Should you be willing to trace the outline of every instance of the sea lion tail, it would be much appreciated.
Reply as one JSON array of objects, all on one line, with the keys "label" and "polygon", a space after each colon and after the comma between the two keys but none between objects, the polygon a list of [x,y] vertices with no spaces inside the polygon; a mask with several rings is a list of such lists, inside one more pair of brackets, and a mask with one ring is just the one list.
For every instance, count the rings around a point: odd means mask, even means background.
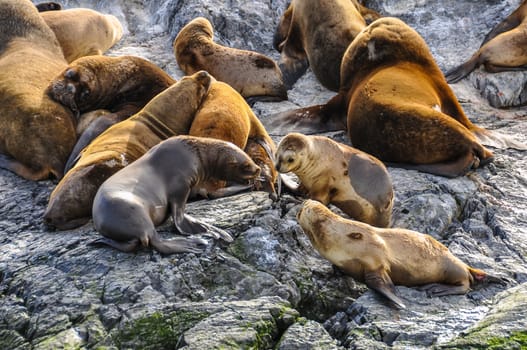
[{"label": "sea lion tail", "polygon": [[473,57],[466,62],[450,70],[445,73],[445,77],[448,83],[455,83],[459,81],[465,77],[476,68],[479,64],[478,60],[479,58],[479,54],[475,54]]},{"label": "sea lion tail", "polygon": [[503,277],[494,276],[487,273],[479,269],[468,267],[469,271],[473,278],[474,282],[474,284],[483,284],[494,283],[502,285],[506,285],[511,284],[512,281],[510,279]]},{"label": "sea lion tail", "polygon": [[522,150],[527,150],[527,145],[521,142],[515,140],[509,136],[500,133],[495,131],[485,130],[487,129],[476,128],[478,129],[471,130],[476,137],[483,145],[488,146],[499,149],[505,149],[509,148],[524,151]]},{"label": "sea lion tail", "polygon": [[178,237],[171,239],[167,240],[161,239],[161,238],[156,231],[150,238],[150,244],[154,249],[163,254],[186,253],[202,253],[205,249],[207,245],[207,241],[200,238],[194,237],[189,238],[185,237]]}]

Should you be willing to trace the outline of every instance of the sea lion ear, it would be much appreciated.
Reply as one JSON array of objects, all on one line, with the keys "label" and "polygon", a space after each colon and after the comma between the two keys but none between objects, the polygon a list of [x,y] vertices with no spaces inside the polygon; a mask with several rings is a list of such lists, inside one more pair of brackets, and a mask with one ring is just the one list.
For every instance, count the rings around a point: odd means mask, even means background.
[{"label": "sea lion ear", "polygon": [[79,81],[79,76],[78,72],[74,69],[72,68],[68,68],[70,69],[67,69],[64,75],[65,78],[75,81]]}]

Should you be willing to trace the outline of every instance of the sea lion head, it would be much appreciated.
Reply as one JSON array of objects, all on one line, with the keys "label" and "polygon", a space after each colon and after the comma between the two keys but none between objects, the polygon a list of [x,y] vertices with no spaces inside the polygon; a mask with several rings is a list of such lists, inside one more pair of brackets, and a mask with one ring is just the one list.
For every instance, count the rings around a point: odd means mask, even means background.
[{"label": "sea lion head", "polygon": [[229,142],[219,141],[218,148],[217,162],[219,173],[223,177],[220,179],[242,183],[252,180],[259,176],[261,170],[248,155],[235,145]]},{"label": "sea lion head", "polygon": [[332,223],[331,217],[332,212],[323,204],[315,200],[307,199],[303,204],[297,215],[297,220],[301,227],[312,243],[317,249],[327,248],[327,222]]},{"label": "sea lion head", "polygon": [[307,155],[309,147],[309,141],[306,136],[299,133],[290,133],[282,139],[278,145],[275,158],[276,168],[279,172],[285,173],[297,170],[301,167],[303,161]]},{"label": "sea lion head", "polygon": [[53,11],[57,11],[62,10],[62,5],[56,2],[43,2],[45,3],[40,3],[35,5],[38,11],[40,12]]}]

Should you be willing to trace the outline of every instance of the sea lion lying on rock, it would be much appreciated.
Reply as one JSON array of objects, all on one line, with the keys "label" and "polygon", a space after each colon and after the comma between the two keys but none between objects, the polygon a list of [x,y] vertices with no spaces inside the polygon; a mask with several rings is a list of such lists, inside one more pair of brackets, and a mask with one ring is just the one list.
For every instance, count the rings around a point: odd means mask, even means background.
[{"label": "sea lion lying on rock", "polygon": [[[204,242],[200,239],[179,237],[171,240],[162,240],[154,228],[166,220],[169,215],[173,218],[177,233],[186,235],[210,232],[210,226],[196,220],[185,214],[185,206],[192,188],[212,178],[240,182],[254,179],[260,173],[260,168],[240,149],[231,143],[215,139],[186,136],[176,136],[161,142],[133,163],[117,172],[105,181],[98,190],[93,203],[93,220],[96,230],[105,237],[96,242],[107,244],[122,251],[129,252],[136,250],[140,246],[150,246],[164,254],[187,252],[200,252]],[[232,241],[232,237],[226,232],[220,237],[227,241]]]}]

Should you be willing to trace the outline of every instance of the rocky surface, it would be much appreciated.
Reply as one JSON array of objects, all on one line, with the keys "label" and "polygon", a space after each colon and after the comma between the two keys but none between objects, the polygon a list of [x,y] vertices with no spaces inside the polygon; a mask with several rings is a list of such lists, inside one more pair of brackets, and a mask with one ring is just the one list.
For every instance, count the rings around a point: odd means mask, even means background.
[{"label": "rocky surface", "polygon": [[[527,160],[523,151],[495,150],[496,162],[463,177],[451,179],[394,168],[389,169],[395,187],[394,226],[405,227],[433,235],[466,263],[511,280],[507,286],[489,284],[461,296],[430,298],[416,288],[396,287],[408,309],[396,310],[364,286],[343,275],[315,252],[294,218],[302,200],[286,194],[276,203],[258,192],[217,200],[192,202],[187,209],[192,215],[229,231],[236,239],[231,245],[211,241],[206,253],[164,256],[149,250],[128,254],[87,244],[98,237],[91,222],[78,229],[60,232],[48,231],[40,219],[55,181],[29,182],[0,169],[0,349],[110,348],[259,349],[375,349],[476,348],[517,349],[527,346],[526,296],[527,290]],[[104,1],[64,1],[66,7],[86,6],[116,15],[125,25],[127,31],[121,43],[111,51],[111,55],[133,54],[148,58],[177,78],[181,77],[170,44],[182,25],[199,14],[211,19],[216,29],[216,40],[221,44],[256,50],[278,59],[271,47],[272,33],[287,1],[228,1],[204,0]],[[519,1],[415,1],[375,0],[368,3],[383,14],[397,16],[408,22],[425,38],[443,71],[459,63],[478,48],[485,33],[518,5]],[[452,86],[469,117],[478,124],[527,142],[527,112],[524,108],[495,109],[471,83],[475,75],[488,87],[497,76],[510,86],[498,90],[514,101],[515,84],[527,84],[525,74],[504,73],[493,75],[480,71]],[[254,109],[262,120],[277,111],[324,102],[334,94],[320,86],[309,71],[289,92],[289,102],[255,104]],[[170,221],[158,230],[168,239],[173,233]],[[336,140],[347,142],[343,132],[331,134]]]}]

